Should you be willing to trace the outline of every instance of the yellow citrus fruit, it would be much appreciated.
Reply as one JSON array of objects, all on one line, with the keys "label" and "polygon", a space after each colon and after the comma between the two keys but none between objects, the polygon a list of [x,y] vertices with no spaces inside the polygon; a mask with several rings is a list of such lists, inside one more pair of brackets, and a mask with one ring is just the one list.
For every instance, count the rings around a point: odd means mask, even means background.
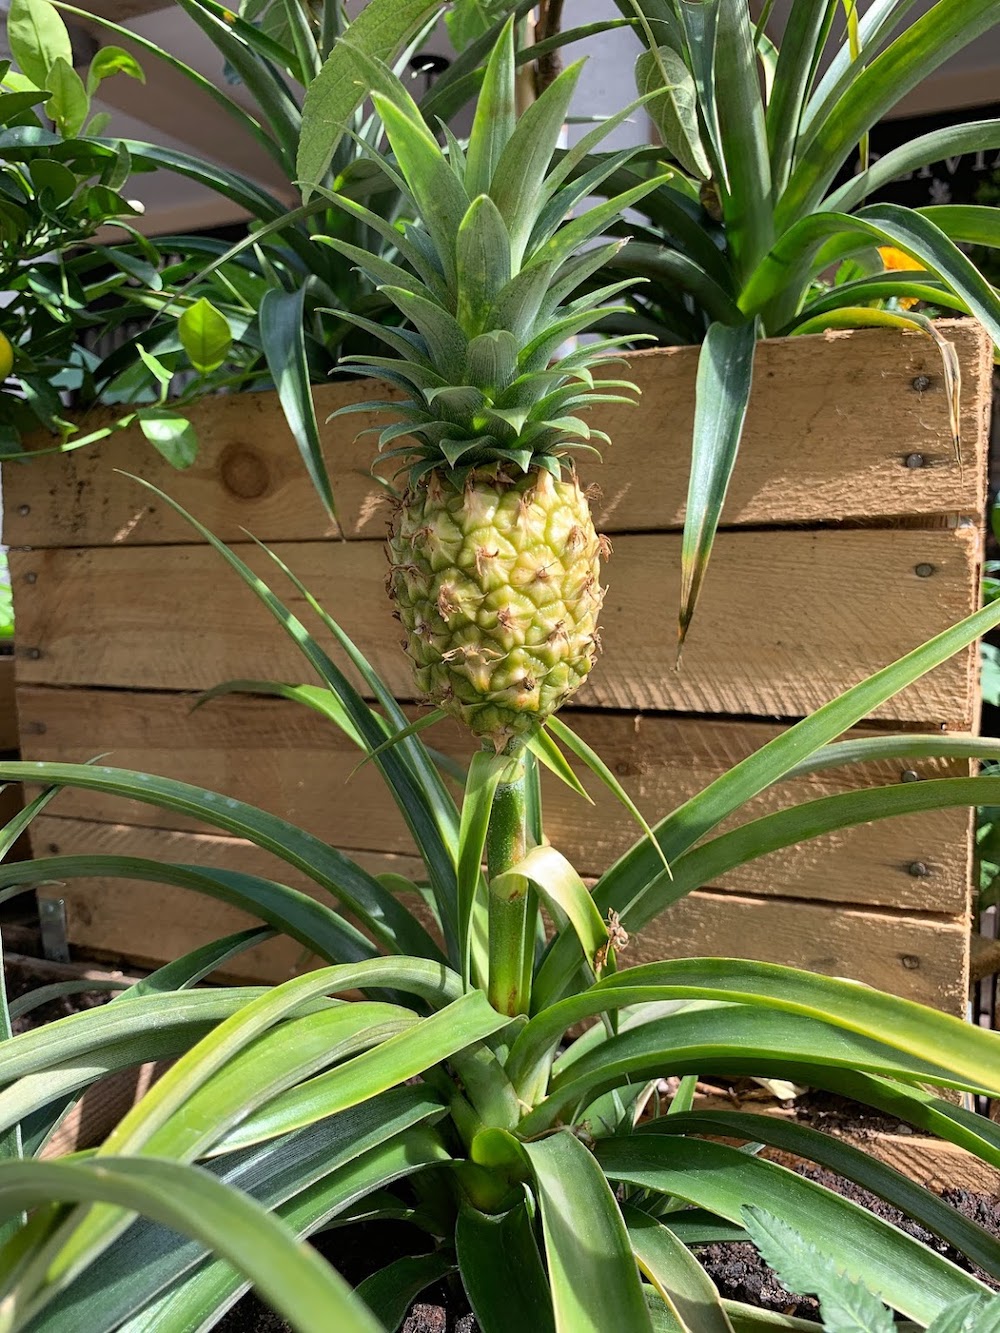
[{"label": "yellow citrus fruit", "polygon": [[0,331],[0,382],[4,381],[10,374],[12,370],[14,361],[14,353],[12,345],[8,338]]}]

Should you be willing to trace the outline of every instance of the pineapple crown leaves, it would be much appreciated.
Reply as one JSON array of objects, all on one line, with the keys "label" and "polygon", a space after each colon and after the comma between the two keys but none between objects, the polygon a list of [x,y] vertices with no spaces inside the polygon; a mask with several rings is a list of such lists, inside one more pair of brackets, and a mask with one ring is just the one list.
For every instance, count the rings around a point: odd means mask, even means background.
[{"label": "pineapple crown leaves", "polygon": [[464,149],[446,129],[442,148],[404,87],[386,67],[366,57],[373,99],[393,155],[383,168],[399,183],[414,222],[401,224],[379,219],[360,203],[325,192],[357,219],[368,223],[384,244],[377,255],[332,235],[315,238],[351,259],[403,316],[407,327],[383,327],[354,312],[336,311],[345,320],[386,342],[397,358],[365,355],[342,358],[340,371],[390,380],[409,396],[403,401],[351,405],[341,411],[375,410],[394,413],[396,420],[380,434],[380,448],[406,435],[412,442],[391,452],[414,460],[411,482],[438,464],[474,468],[504,462],[526,470],[535,464],[560,476],[560,456],[584,448],[593,434],[578,414],[596,402],[631,402],[636,391],[628,381],[594,382],[593,369],[621,359],[606,354],[625,339],[607,339],[575,349],[553,362],[564,342],[631,308],[614,300],[636,283],[634,277],[602,286],[595,276],[627,241],[592,243],[632,205],[669,177],[648,179],[566,221],[567,214],[641,149],[608,154],[592,166],[594,147],[645,98],[620,111],[557,157],[558,142],[584,61],[569,66],[520,117],[516,116],[513,24],[506,25],[488,63],[469,141]]}]

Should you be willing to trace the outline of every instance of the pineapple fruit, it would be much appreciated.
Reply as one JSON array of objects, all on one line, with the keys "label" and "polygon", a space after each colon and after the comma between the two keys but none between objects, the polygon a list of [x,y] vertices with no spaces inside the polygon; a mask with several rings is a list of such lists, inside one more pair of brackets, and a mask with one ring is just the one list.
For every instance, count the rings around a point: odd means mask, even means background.
[{"label": "pineapple fruit", "polygon": [[396,263],[332,237],[321,238],[357,263],[396,306],[410,327],[387,327],[344,311],[342,316],[379,337],[398,355],[346,357],[342,366],[402,386],[404,400],[368,402],[346,410],[378,409],[396,418],[379,433],[381,457],[399,459],[407,479],[390,527],[388,585],[422,695],[500,750],[539,727],[585,680],[595,659],[602,597],[600,560],[610,547],[597,533],[571,459],[605,438],[577,414],[595,402],[631,402],[636,391],[628,381],[592,377],[594,368],[618,362],[624,337],[608,337],[565,351],[566,341],[625,308],[606,304],[633,280],[578,293],[625,241],[590,244],[623,210],[661,183],[653,178],[572,218],[572,209],[638,150],[592,158],[591,149],[632,107],[586,134],[578,145],[556,158],[557,142],[583,62],[571,66],[519,117],[515,115],[515,57],[512,25],[508,23],[488,63],[470,138],[464,149],[447,130],[441,148],[403,87],[385,68],[371,61],[368,73],[393,157],[382,162],[416,221],[393,226],[352,200],[332,196],[393,244]]}]

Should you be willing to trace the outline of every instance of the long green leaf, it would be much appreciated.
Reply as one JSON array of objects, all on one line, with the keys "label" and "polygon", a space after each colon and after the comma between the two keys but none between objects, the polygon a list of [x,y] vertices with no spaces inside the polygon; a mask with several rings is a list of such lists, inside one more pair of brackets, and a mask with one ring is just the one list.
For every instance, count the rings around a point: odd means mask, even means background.
[{"label": "long green leaf", "polygon": [[840,0],[823,0],[819,3],[792,5],[782,36],[771,96],[766,110],[766,125],[774,190],[779,194],[786,184],[799,131],[801,115],[815,68],[816,60],[832,14]]},{"label": "long green leaf", "polygon": [[311,387],[304,332],[306,284],[296,291],[286,292],[274,287],[267,289],[260,306],[259,324],[262,346],[286,418],[313,486],[330,517],[338,523],[332,486],[322,450]]},{"label": "long green leaf", "polygon": [[901,98],[953,55],[994,27],[999,19],[993,0],[937,0],[930,11],[921,16],[852,80],[846,92],[825,115],[814,120],[811,139],[804,144],[776,210],[776,224],[779,232],[816,208],[843,164],[861,139]]},{"label": "long green leaf", "polygon": [[636,966],[601,980],[581,994],[562,1001],[533,1018],[518,1036],[507,1064],[512,1081],[533,1084],[539,1065],[545,1063],[564,1032],[572,1025],[594,1015],[630,1004],[685,998],[734,1001],[807,1016],[862,1035],[915,1058],[931,1062],[950,1072],[955,1083],[977,1090],[1000,1085],[1000,1037],[923,1006],[852,982],[780,966],[747,960],[685,959]]},{"label": "long green leaf", "polygon": [[482,992],[472,991],[415,1027],[388,1038],[380,1047],[354,1057],[350,1062],[314,1078],[277,1097],[233,1129],[216,1145],[215,1154],[227,1154],[288,1132],[355,1105],[426,1071],[432,1066],[457,1055],[499,1029],[507,1021],[491,1011]]},{"label": "long green leaf", "polygon": [[[213,1079],[226,1089],[227,1064],[304,1004],[330,992],[384,982],[433,1000],[453,991],[458,978],[423,960],[380,958],[358,964],[321,969],[273,988],[228,1019],[171,1067],[109,1135],[97,1154],[102,1157],[122,1152],[190,1156],[212,1144],[218,1129],[226,1130],[243,1096],[245,1106],[254,1107],[254,1095],[246,1091],[246,1079],[236,1078],[237,1089],[222,1094],[218,1127],[213,1124],[213,1112],[197,1105],[213,1098]],[[402,1061],[397,1054],[398,1035],[390,1037],[379,1049],[358,1056],[333,1074],[336,1085],[348,1084],[339,1105],[326,1103],[327,1114],[362,1101],[494,1031],[507,1021],[491,1010],[480,992],[457,999],[445,1022],[436,1014],[406,1035]],[[47,1276],[53,1290],[65,1286],[78,1266],[108,1247],[128,1224],[127,1213],[97,1209],[78,1222],[71,1218],[47,1244]],[[272,1108],[282,1104],[280,1095],[269,1103]],[[133,1011],[142,1001],[121,1007]],[[308,1050],[302,1058],[307,1062],[312,1058]],[[297,1059],[293,1042],[290,1059]],[[367,1057],[382,1054],[374,1063]],[[320,1081],[327,1087],[330,1074]],[[310,1123],[311,1115],[298,1124]]]},{"label": "long green leaf", "polygon": [[[457,962],[457,925],[455,915],[455,862],[458,821],[454,803],[426,750],[415,737],[410,738],[375,759],[427,864],[436,894],[438,912],[450,949],[454,946]],[[349,712],[352,722],[374,751],[385,739],[384,725],[372,717],[370,708],[339,667],[248,565],[184,508],[149,483],[141,482],[179,513],[233,568],[295,643],[323,681],[336,693]],[[340,626],[326,613],[306,587],[274,552],[264,549],[331,632],[398,731],[406,727],[408,721],[389,690]],[[418,925],[407,951],[433,957],[437,947]]]},{"label": "long green leaf", "polygon": [[[828,703],[729,770],[658,823],[654,831],[664,856],[671,863],[725,818],[814,753],[876,710],[883,702],[1000,623],[1000,605],[994,604],[974,614]],[[620,913],[627,929],[630,911],[661,872],[661,863],[644,841],[640,841],[603,875],[593,893],[602,914],[613,908]],[[536,1004],[543,1006],[570,981],[578,963],[572,941],[556,940],[535,981]]]},{"label": "long green leaf", "polygon": [[0,762],[0,779],[52,782],[127,797],[192,816],[251,841],[295,867],[349,905],[390,948],[411,947],[431,957],[439,952],[430,937],[379,883],[348,858],[314,836],[266,812],[229,797],[158,776],[89,765]]},{"label": "long green leaf", "polygon": [[[315,1181],[277,1209],[278,1215],[297,1234],[306,1236],[397,1179],[408,1179],[427,1168],[449,1162],[449,1155],[435,1132],[419,1127],[397,1137],[343,1167]],[[123,1326],[119,1333],[185,1333],[209,1320],[214,1323],[248,1285],[231,1265],[219,1260],[207,1263],[151,1304],[139,1317]],[[374,1217],[386,1215],[385,1206],[374,1210]]]},{"label": "long green leaf", "polygon": [[237,16],[208,0],[178,0],[179,5],[204,33],[226,61],[230,63],[260,108],[282,150],[283,164],[287,174],[291,175],[300,133],[301,118],[298,106],[287,84],[271,62],[254,49],[265,36]]},{"label": "long green leaf", "polygon": [[1000,148],[1000,119],[990,119],[939,129],[918,137],[886,153],[869,167],[836,190],[824,200],[824,208],[830,211],[848,212],[892,182],[919,168],[968,153]]},{"label": "long green leaf", "polygon": [[774,223],[769,152],[756,54],[748,5],[713,0],[716,9],[715,96],[727,180],[719,182],[729,250],[737,273],[744,276],[752,270],[771,246],[774,235]]},{"label": "long green leaf", "polygon": [[556,1333],[610,1333],[628,1328],[629,1333],[653,1333],[643,1294],[626,1227],[612,1192],[594,1158],[585,1146],[569,1133],[558,1133],[549,1138],[524,1144],[535,1177],[552,1295]]},{"label": "long green leaf", "polygon": [[510,764],[510,760],[487,751],[479,751],[474,755],[470,765],[462,808],[459,838],[458,875],[458,914],[459,942],[463,981],[467,987],[471,979],[472,928],[477,894],[482,882],[482,864],[488,828],[497,786]]},{"label": "long green leaf", "polygon": [[844,1140],[797,1123],[772,1116],[724,1111],[668,1115],[641,1127],[640,1132],[682,1134],[741,1138],[750,1142],[759,1141],[812,1161],[866,1188],[925,1226],[994,1277],[1000,1277],[1000,1242],[987,1231],[905,1175]]},{"label": "long green leaf", "polygon": [[[415,1173],[427,1159],[432,1140],[409,1136],[409,1130],[440,1118],[445,1107],[425,1089],[400,1088],[286,1138],[279,1147],[271,1143],[215,1161],[209,1169],[228,1186],[249,1195],[301,1232],[303,1202],[317,1191],[324,1193],[323,1205],[338,1211],[362,1195],[366,1187],[377,1188],[398,1173],[398,1157],[407,1155]],[[65,1293],[46,1306],[43,1318],[46,1333],[76,1333],[83,1326],[91,1333],[110,1333],[153,1301],[179,1278],[201,1265],[191,1287],[198,1288],[206,1279],[205,1268],[226,1269],[238,1285],[241,1276],[219,1259],[202,1265],[207,1250],[195,1241],[180,1245],[174,1232],[140,1220],[75,1280]],[[160,1333],[170,1327],[163,1312]]]},{"label": "long green leaf", "polygon": [[742,1208],[749,1204],[779,1215],[806,1239],[814,1243],[844,1271],[873,1288],[907,1316],[928,1322],[950,1303],[967,1296],[988,1291],[981,1283],[917,1242],[858,1206],[784,1168],[722,1145],[701,1140],[646,1134],[599,1141],[595,1150],[602,1167],[610,1178],[675,1196],[734,1221],[742,1221]]},{"label": "long green leaf", "polygon": [[841,793],[796,805],[748,822],[738,828],[702,844],[674,861],[670,878],[661,875],[629,916],[630,927],[639,929],[682,896],[696,888],[713,883],[730,870],[782,848],[797,845],[836,830],[895,816],[961,806],[975,806],[1000,802],[1000,778],[985,776],[974,778],[933,779]]},{"label": "long green leaf", "polygon": [[290,936],[310,952],[330,963],[356,961],[376,956],[377,950],[360,931],[325,904],[317,902],[304,893],[271,880],[223,868],[202,867],[128,857],[85,855],[74,857],[51,857],[0,868],[0,902],[5,898],[4,887],[37,884],[68,879],[123,879],[158,884],[172,884],[198,892],[248,912],[266,922],[274,930]]},{"label": "long green leaf", "polygon": [[0,1212],[5,1216],[52,1201],[107,1202],[143,1215],[196,1239],[231,1262],[254,1282],[266,1300],[288,1319],[297,1333],[329,1333],[331,1318],[344,1333],[380,1333],[379,1326],[341,1278],[315,1252],[299,1245],[284,1225],[247,1197],[229,1189],[198,1168],[160,1161],[106,1158],[87,1162],[0,1162]]},{"label": "long green leaf", "polygon": [[698,599],[735,462],[750,396],[757,331],[755,321],[733,327],[714,323],[708,331],[699,356],[695,395],[695,414],[689,483],[682,548],[681,606],[679,616],[679,648],[683,646]]}]

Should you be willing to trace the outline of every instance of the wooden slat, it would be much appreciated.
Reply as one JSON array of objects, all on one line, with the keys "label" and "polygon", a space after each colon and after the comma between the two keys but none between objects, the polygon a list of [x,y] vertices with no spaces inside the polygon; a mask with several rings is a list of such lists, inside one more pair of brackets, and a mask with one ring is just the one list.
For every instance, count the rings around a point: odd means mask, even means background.
[{"label": "wooden slat", "polygon": [[[964,1011],[967,982],[967,933],[963,920],[853,909],[825,904],[772,900],[700,891],[689,896],[641,934],[624,957],[628,963],[671,957],[715,955],[756,958],[851,978],[958,1014]],[[65,899],[70,941],[82,949],[141,962],[160,962],[249,923],[249,917],[212,900],[169,887],[110,880],[70,882],[42,892]],[[308,882],[297,872],[250,845],[234,839],[41,816],[33,825],[36,856],[54,848],[67,855],[109,854],[132,855],[279,875],[284,882],[308,890]],[[233,964],[233,976],[278,981],[311,964],[297,943],[278,939],[259,947]],[[366,855],[362,862],[372,871],[412,874],[417,864],[412,858]]]},{"label": "wooden slat", "polygon": [[[990,339],[971,321],[945,321],[940,326],[957,348],[962,370],[963,468],[954,461],[938,352],[923,334],[876,330],[767,342],[758,349],[752,402],[725,513],[725,523],[758,525],[983,511],[990,370]],[[134,429],[87,450],[4,467],[6,540],[12,545],[63,546],[189,542],[190,530],[175,514],[112,469],[137,470],[179,500],[227,540],[240,540],[244,526],[266,541],[315,539],[329,530],[272,393],[204,399],[191,413],[201,439],[200,459],[184,473],[169,468]],[[604,493],[594,510],[600,526],[610,532],[670,529],[683,523],[698,349],[686,348],[634,354],[631,372],[644,393],[640,406],[595,409],[589,420],[613,439],[602,464],[580,465],[585,479],[598,481]],[[372,435],[355,442],[355,432],[375,423],[367,416],[349,415],[324,426],[327,452],[347,536],[380,539],[385,528],[379,489],[370,479]],[[372,386],[343,383],[315,390],[319,420],[342,405],[371,396]],[[905,466],[912,454],[920,454],[926,466]],[[396,396],[397,390],[378,386],[378,396]],[[89,415],[87,428],[101,424],[100,414]]]},{"label": "wooden slat", "polygon": [[15,659],[13,655],[0,656],[0,751],[9,751],[18,749],[18,724],[15,685]]},{"label": "wooden slat", "polygon": [[[737,532],[721,535],[680,671],[675,671],[673,614],[679,578],[679,535],[622,537],[608,569],[609,590],[601,618],[605,651],[577,702],[608,708],[786,717],[803,715],[970,613],[978,603],[979,532],[969,526],[952,531],[886,530]],[[302,680],[305,667],[295,647],[208,547],[177,546],[167,559],[160,548],[42,550],[11,552],[14,584],[32,589],[17,605],[19,678],[23,683],[192,690],[238,676]],[[413,697],[413,680],[383,588],[383,548],[373,543],[311,542],[275,547],[357,642],[399,698]],[[877,715],[959,730],[972,730],[976,719],[975,654],[970,649],[943,665],[878,710]],[[311,617],[304,604],[257,548],[241,547],[244,557],[278,587],[292,609]]]},{"label": "wooden slat", "polygon": [[[195,783],[280,814],[344,850],[413,854],[413,842],[374,764],[364,766],[348,779],[359,755],[341,733],[308,710],[281,700],[230,696],[192,713],[190,695],[26,688],[21,691],[26,759],[71,763],[89,757],[106,736],[114,747],[108,762]],[[712,885],[751,895],[774,895],[946,913],[968,910],[972,813],[950,809],[853,828],[750,863]],[[657,820],[777,734],[770,725],[581,712],[572,715],[573,727],[599,752],[650,819]],[[576,764],[596,804],[590,807],[547,773],[543,775],[547,836],[585,875],[598,875],[635,841],[639,832],[607,790]],[[907,765],[896,762],[832,769],[775,787],[747,808],[754,817],[784,806],[880,783],[897,782]],[[183,830],[202,829],[197,822],[158,807],[65,788],[54,808],[60,816]],[[467,763],[472,740],[450,721],[431,732],[428,742]],[[914,766],[921,777],[968,775],[969,762],[921,761]]]}]

